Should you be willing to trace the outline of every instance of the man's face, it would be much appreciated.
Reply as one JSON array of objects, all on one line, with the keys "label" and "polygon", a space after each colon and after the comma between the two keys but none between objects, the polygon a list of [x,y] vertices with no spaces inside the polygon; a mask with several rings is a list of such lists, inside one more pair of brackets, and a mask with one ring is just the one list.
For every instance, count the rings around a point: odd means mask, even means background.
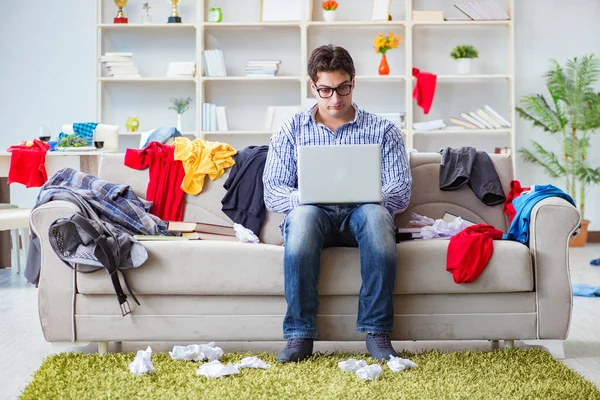
[{"label": "man's face", "polygon": [[354,82],[346,72],[340,71],[332,71],[330,72],[320,72],[317,74],[318,78],[316,82],[311,82],[311,88],[313,93],[318,101],[319,111],[335,118],[343,117],[349,110],[352,105],[352,92],[354,88]]}]

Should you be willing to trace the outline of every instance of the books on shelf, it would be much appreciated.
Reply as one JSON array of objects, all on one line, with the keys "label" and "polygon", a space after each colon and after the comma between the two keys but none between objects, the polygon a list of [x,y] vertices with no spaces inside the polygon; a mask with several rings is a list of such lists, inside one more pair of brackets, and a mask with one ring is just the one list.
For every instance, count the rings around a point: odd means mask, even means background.
[{"label": "books on shelf", "polygon": [[473,0],[469,1],[465,1],[454,4],[455,7],[472,20],[510,20],[509,15],[493,0]]},{"label": "books on shelf", "polygon": [[375,112],[375,114],[379,116],[388,120],[398,127],[398,129],[403,130],[404,130],[405,126],[405,113],[401,112],[389,112],[381,113]]},{"label": "books on shelf", "polygon": [[226,108],[223,106],[216,106],[216,104],[210,103],[202,103],[202,131],[229,131],[228,126],[226,112]]},{"label": "books on shelf", "polygon": [[168,77],[194,77],[196,74],[196,63],[192,61],[190,62],[170,62],[166,75]]},{"label": "books on shelf", "polygon": [[275,76],[279,70],[280,60],[249,60],[245,68],[246,76]]},{"label": "books on shelf", "polygon": [[137,78],[141,77],[138,69],[132,61],[133,53],[129,52],[108,52],[100,57],[100,61],[104,68],[108,77],[118,77]]},{"label": "books on shelf", "polygon": [[216,49],[214,50],[205,50],[203,53],[204,76],[211,77],[226,77],[227,73],[223,50]]},{"label": "books on shelf", "polygon": [[413,128],[416,130],[424,131],[435,130],[440,129],[446,127],[446,125],[443,120],[444,119],[435,119],[437,120],[433,120],[424,122],[417,122],[413,123]]},{"label": "books on shelf", "polygon": [[510,128],[512,124],[487,104],[483,107],[475,110],[460,113],[461,118],[455,117],[450,117],[448,121],[455,125],[449,127],[452,129],[458,128],[475,129],[497,129]]}]

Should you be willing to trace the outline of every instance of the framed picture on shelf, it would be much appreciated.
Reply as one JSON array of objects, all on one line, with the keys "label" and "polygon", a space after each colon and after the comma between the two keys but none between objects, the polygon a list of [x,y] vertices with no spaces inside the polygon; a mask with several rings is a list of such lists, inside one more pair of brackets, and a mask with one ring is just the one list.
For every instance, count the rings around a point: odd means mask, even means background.
[{"label": "framed picture on shelf", "polygon": [[300,21],[302,18],[302,6],[303,0],[287,0],[283,2],[279,0],[261,0],[261,22],[271,22],[294,21]]},{"label": "framed picture on shelf", "polygon": [[373,10],[372,21],[388,21],[390,13],[390,6],[391,0],[373,0]]}]

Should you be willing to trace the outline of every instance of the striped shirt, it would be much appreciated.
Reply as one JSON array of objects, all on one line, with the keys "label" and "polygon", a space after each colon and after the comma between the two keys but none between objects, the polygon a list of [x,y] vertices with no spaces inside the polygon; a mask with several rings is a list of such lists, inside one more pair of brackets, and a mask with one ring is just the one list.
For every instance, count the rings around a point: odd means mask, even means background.
[{"label": "striped shirt", "polygon": [[297,186],[297,163],[299,146],[353,144],[380,144],[382,153],[382,205],[393,214],[407,208],[410,199],[412,178],[407,154],[402,136],[398,128],[388,120],[365,111],[352,104],[356,111],[354,120],[341,126],[334,132],[322,124],[315,122],[316,106],[297,114],[285,123],[281,127],[271,138],[263,177],[265,205],[269,211],[287,214],[300,204]]}]

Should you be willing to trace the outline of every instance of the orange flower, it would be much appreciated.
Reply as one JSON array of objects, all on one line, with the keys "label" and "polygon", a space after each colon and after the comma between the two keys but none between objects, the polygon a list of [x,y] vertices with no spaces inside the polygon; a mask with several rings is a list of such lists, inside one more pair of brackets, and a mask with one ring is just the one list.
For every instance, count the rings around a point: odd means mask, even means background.
[{"label": "orange flower", "polygon": [[388,36],[384,36],[380,33],[377,37],[373,39],[375,51],[384,55],[390,50],[398,47],[403,38],[390,32]]},{"label": "orange flower", "polygon": [[338,5],[339,4],[335,1],[333,0],[329,0],[327,1],[323,1],[322,4],[322,8],[325,10],[332,11],[337,9]]}]

